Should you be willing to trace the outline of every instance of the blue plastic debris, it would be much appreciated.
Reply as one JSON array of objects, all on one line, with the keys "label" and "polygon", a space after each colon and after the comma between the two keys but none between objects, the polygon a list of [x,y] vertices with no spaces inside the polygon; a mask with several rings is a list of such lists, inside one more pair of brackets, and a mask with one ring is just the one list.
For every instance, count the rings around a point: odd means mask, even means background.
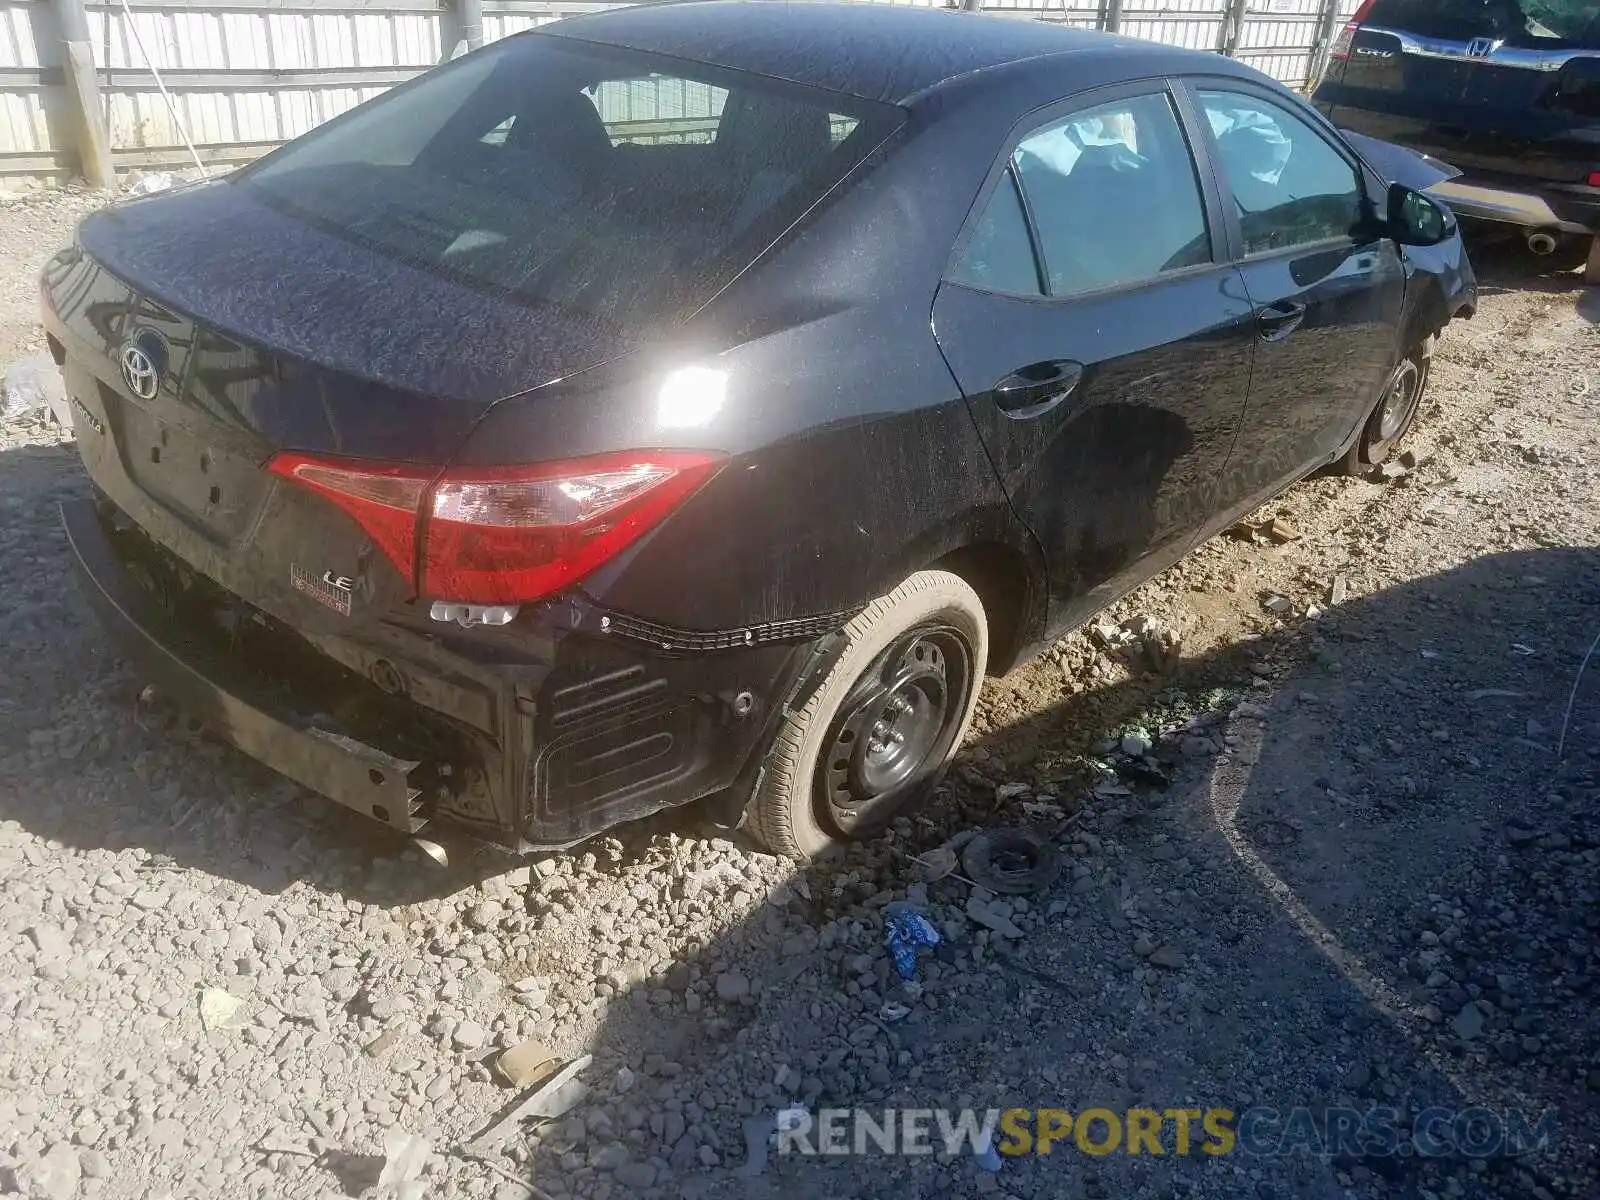
[{"label": "blue plastic debris", "polygon": [[1002,1169],[1003,1163],[993,1144],[990,1136],[985,1134],[975,1152],[976,1165],[982,1170],[988,1173],[997,1173]]},{"label": "blue plastic debris", "polygon": [[897,911],[886,914],[886,933],[888,946],[901,979],[910,980],[916,975],[916,953],[919,946],[933,947],[941,941],[939,932],[922,914],[912,911]]}]

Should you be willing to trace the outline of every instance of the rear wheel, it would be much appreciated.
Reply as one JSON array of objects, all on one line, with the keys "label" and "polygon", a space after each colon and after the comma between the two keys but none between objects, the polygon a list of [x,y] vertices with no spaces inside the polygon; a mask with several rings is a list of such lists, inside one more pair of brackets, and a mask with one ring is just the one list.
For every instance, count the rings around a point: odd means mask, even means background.
[{"label": "rear wheel", "polygon": [[746,812],[747,830],[773,852],[800,859],[814,856],[842,839],[866,835],[880,828],[908,804],[926,794],[943,775],[968,728],[987,660],[987,624],[980,598],[961,577],[939,569],[919,572],[866,608],[845,628],[850,644],[803,709],[780,727],[762,780]]},{"label": "rear wheel", "polygon": [[1340,466],[1345,473],[1356,475],[1363,474],[1387,461],[1412,426],[1421,406],[1429,376],[1431,339],[1411,348],[1397,365],[1355,444]]}]

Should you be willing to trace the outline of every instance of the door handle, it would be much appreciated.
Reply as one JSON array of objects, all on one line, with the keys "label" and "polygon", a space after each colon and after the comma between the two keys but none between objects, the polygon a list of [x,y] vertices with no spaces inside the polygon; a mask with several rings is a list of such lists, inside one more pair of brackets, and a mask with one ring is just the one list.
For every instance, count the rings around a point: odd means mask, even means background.
[{"label": "door handle", "polygon": [[1286,337],[1302,324],[1307,311],[1307,305],[1301,301],[1285,300],[1261,309],[1256,313],[1259,336],[1265,341],[1275,341]]},{"label": "door handle", "polygon": [[1076,361],[1055,360],[1036,363],[1018,370],[999,381],[992,390],[994,401],[997,407],[1014,419],[1027,419],[1043,415],[1070,395],[1082,379],[1084,366]]}]

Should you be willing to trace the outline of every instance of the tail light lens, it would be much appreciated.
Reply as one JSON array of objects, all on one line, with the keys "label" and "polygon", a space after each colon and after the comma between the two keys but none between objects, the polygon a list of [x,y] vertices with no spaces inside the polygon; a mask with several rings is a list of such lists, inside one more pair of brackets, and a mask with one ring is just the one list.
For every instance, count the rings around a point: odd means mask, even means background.
[{"label": "tail light lens", "polygon": [[1339,60],[1347,60],[1351,57],[1354,37],[1363,23],[1367,20],[1376,0],[1363,0],[1348,22],[1337,35],[1330,51],[1330,59]]},{"label": "tail light lens", "polygon": [[1596,170],[1589,173],[1586,180],[1587,186],[1600,188],[1600,170]]},{"label": "tail light lens", "polygon": [[344,460],[326,460],[295,454],[278,454],[268,463],[268,470],[324,496],[353,517],[408,581],[414,584],[416,517],[424,492],[437,469],[425,472],[413,467],[363,463]]},{"label": "tail light lens", "polygon": [[268,470],[320,493],[352,516],[413,586],[430,597],[461,603],[517,605],[552,594],[594,571],[663,520],[714,473],[721,460],[712,453],[673,450],[624,452],[528,466],[432,470],[331,460],[288,454],[273,458]]}]

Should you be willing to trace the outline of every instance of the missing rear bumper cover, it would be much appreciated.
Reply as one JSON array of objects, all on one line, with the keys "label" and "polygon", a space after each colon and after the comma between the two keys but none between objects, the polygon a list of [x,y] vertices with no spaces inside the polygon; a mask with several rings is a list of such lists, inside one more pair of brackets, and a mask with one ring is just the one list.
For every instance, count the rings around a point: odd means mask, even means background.
[{"label": "missing rear bumper cover", "polygon": [[284,710],[261,684],[173,623],[152,594],[131,580],[90,502],[76,502],[62,505],[63,523],[83,587],[103,624],[156,687],[194,715],[221,738],[289,778],[367,816],[409,834],[424,824],[423,790],[413,782],[422,761],[396,755]]}]

